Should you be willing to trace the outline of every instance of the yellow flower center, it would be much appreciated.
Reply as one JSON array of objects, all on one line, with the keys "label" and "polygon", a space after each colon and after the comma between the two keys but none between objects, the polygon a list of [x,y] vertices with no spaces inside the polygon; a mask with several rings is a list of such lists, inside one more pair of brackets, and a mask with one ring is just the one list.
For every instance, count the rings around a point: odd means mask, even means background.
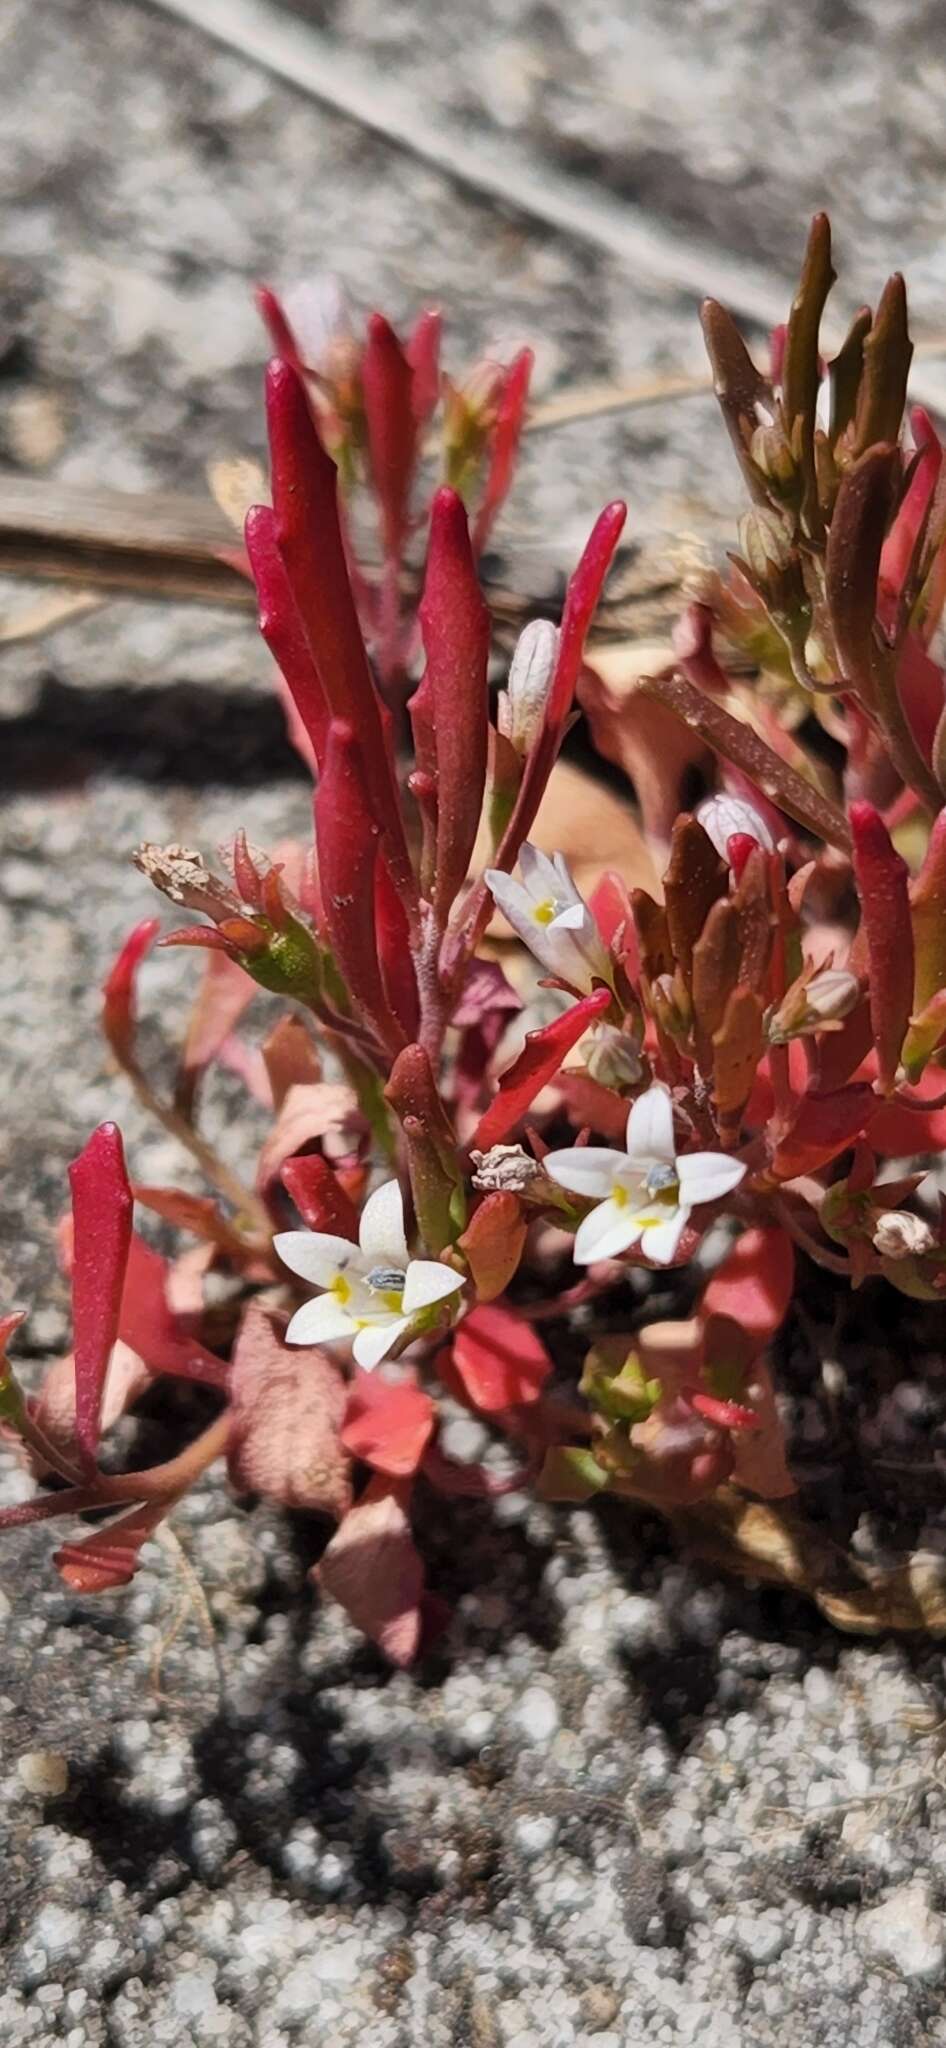
[{"label": "yellow flower center", "polygon": [[552,923],[558,913],[558,907],[554,898],[550,898],[534,906],[533,913],[534,921],[545,928]]},{"label": "yellow flower center", "polygon": [[333,1277],[328,1290],[334,1295],[341,1307],[345,1307],[351,1298],[352,1292],[351,1286],[342,1272],[338,1272]]}]

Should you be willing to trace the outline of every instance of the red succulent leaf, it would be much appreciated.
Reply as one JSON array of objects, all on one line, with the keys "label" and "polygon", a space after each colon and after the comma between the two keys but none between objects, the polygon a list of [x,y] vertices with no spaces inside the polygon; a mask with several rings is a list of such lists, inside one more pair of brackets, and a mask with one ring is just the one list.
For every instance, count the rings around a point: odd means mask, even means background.
[{"label": "red succulent leaf", "polygon": [[915,1009],[918,1014],[946,984],[946,808],[942,808],[934,821],[922,865],[910,888],[911,914],[916,960],[916,977],[913,995]]},{"label": "red succulent leaf", "polygon": [[407,533],[409,497],[417,453],[417,417],[415,411],[415,375],[397,334],[383,315],[377,313],[370,315],[362,363],[362,383],[368,455],[372,479],[381,512],[383,545],[386,556],[399,560]]},{"label": "red succulent leaf", "polygon": [[476,575],[463,501],[455,491],[443,486],[433,501],[424,588],[419,614],[427,665],[424,688],[429,697],[436,762],[437,791],[435,901],[440,917],[445,917],[466,879],[481,812],[487,765],[488,718],[487,675],[490,641],[490,619]]},{"label": "red succulent leaf", "polygon": [[511,817],[493,864],[507,870],[512,867],[533,823],[561,745],[572,708],[581,665],[585,640],[624,525],[627,509],[623,501],[614,501],[600,513],[568,586],[562,619],[558,653],[547,701],[545,723],[526,766]]},{"label": "red succulent leaf", "polygon": [[888,630],[895,625],[898,600],[913,559],[915,546],[923,525],[942,464],[942,447],[931,419],[922,407],[914,407],[909,415],[917,456],[909,485],[901,501],[882,548],[879,577],[880,598],[879,613],[884,628]]},{"label": "red succulent leaf", "polygon": [[291,326],[277,295],[270,287],[261,284],[257,286],[254,294],[258,310],[267,329],[276,356],[301,373],[304,368]]},{"label": "red succulent leaf", "polygon": [[96,1528],[79,1542],[63,1544],[54,1554],[53,1561],[64,1582],[76,1593],[91,1594],[115,1590],[131,1581],[140,1562],[140,1550],[175,1504],[174,1497],[164,1495],[159,1499],[132,1506],[106,1524]]},{"label": "red succulent leaf", "polygon": [[524,348],[504,373],[496,401],[496,412],[490,438],[489,464],[474,534],[474,551],[477,556],[483,551],[511,485],[524,423],[534,359],[532,349]]},{"label": "red succulent leaf", "polygon": [[384,989],[389,1005],[407,1039],[414,1041],[419,1027],[419,998],[416,973],[410,946],[409,926],[402,899],[384,862],[378,861],[375,872],[375,924],[378,954]]},{"label": "red succulent leaf", "polygon": [[133,1198],[125,1166],[121,1135],[116,1125],[106,1122],[93,1133],[82,1153],[69,1167],[74,1233],[72,1284],[76,1402],[76,1444],[85,1463],[94,1468],[99,1437],[101,1409],[111,1352],[119,1332],[121,1303],[132,1235]]},{"label": "red succulent leaf", "polygon": [[630,982],[637,982],[640,972],[639,948],[630,894],[622,878],[612,871],[604,871],[588,898],[588,906],[606,945],[620,957]]},{"label": "red succulent leaf", "polygon": [[333,719],[349,721],[362,746],[368,792],[397,882],[413,895],[414,882],[396,790],[388,740],[358,620],[339,519],[336,467],[323,447],[313,423],[304,386],[296,372],[284,362],[274,362],[267,371],[267,416],[270,440],[276,545],[284,563],[304,630]]},{"label": "red succulent leaf", "polygon": [[536,1402],[552,1369],[552,1358],[533,1326],[506,1309],[492,1304],[475,1308],[456,1331],[446,1363],[453,1369],[467,1400],[481,1412],[492,1414]]},{"label": "red succulent leaf", "polygon": [[372,1480],[335,1533],[313,1575],[322,1590],[343,1605],[356,1627],[375,1642],[392,1664],[404,1668],[412,1663],[421,1649],[424,1632],[424,1567],[412,1537],[408,1513],[410,1485],[378,1475]]},{"label": "red succulent leaf", "polygon": [[139,923],[125,940],[103,986],[102,1028],[109,1045],[122,1066],[126,1067],[132,1062],[136,1017],[136,989],[138,968],[155,941],[160,928],[160,919],[150,918]]},{"label": "red succulent leaf", "polygon": [[327,1161],[319,1154],[305,1154],[289,1158],[280,1169],[279,1177],[307,1227],[315,1231],[341,1236],[357,1244],[359,1224],[358,1212]]},{"label": "red succulent leaf", "polygon": [[328,1354],[315,1346],[285,1346],[285,1321],[253,1300],[246,1309],[235,1343],[229,1382],[234,1421],[227,1455],[231,1479],[239,1489],[260,1494],[283,1505],[319,1512],[340,1520],[350,1506],[351,1494],[348,1459],[340,1436],[347,1402],[343,1375]]},{"label": "red succulent leaf", "polygon": [[341,1440],[349,1454],[392,1478],[406,1478],[418,1470],[436,1426],[436,1409],[431,1397],[420,1388],[407,1382],[392,1385],[360,1371],[349,1390]]},{"label": "red succulent leaf", "polygon": [[378,1032],[388,1049],[396,1051],[404,1041],[404,1032],[388,1002],[379,963],[375,919],[376,886],[375,875],[380,836],[376,808],[369,788],[366,757],[350,723],[333,718],[329,729],[324,768],[315,796],[315,817],[320,879],[326,920],[336,960],[349,994]]},{"label": "red succulent leaf", "polygon": [[743,1232],[711,1278],[701,1298],[699,1313],[702,1323],[714,1316],[727,1316],[750,1338],[753,1355],[771,1341],[787,1314],[792,1295],[795,1261],[793,1245],[788,1232],[781,1228],[753,1226]]},{"label": "red succulent leaf", "polygon": [[473,1148],[485,1150],[502,1141],[522,1119],[540,1091],[554,1078],[566,1057],[592,1023],[608,1009],[612,999],[609,989],[599,988],[582,998],[540,1030],[527,1034],[523,1048],[517,1058],[500,1078],[497,1093],[478,1125],[471,1141]]},{"label": "red succulent leaf", "polygon": [[525,1244],[528,1224],[515,1193],[501,1191],[485,1195],[457,1243],[469,1266],[478,1299],[486,1303],[504,1294],[517,1271]]},{"label": "red succulent leaf", "polygon": [[854,1082],[827,1093],[811,1091],[802,1098],[790,1127],[777,1144],[771,1162],[770,1171],[777,1180],[787,1180],[813,1172],[830,1161],[865,1133],[879,1107],[876,1093],[869,1083]]},{"label": "red succulent leaf", "polygon": [[249,510],[245,524],[245,542],[257,593],[259,630],[275,660],[288,693],[289,702],[304,735],[305,746],[299,748],[306,759],[320,765],[323,758],[330,712],[314,655],[309,644],[295,600],[286,567],[277,545],[275,516],[270,507],[254,506]]},{"label": "red succulent leaf", "polygon": [[716,1427],[735,1431],[754,1430],[758,1425],[758,1418],[753,1410],[737,1402],[701,1392],[696,1392],[689,1395],[690,1404],[697,1413]]},{"label": "red succulent leaf", "polygon": [[853,861],[869,958],[869,1001],[879,1077],[886,1094],[894,1088],[902,1046],[909,1024],[914,988],[913,951],[908,868],[894,847],[880,814],[866,801],[852,803],[849,813],[853,842]]}]

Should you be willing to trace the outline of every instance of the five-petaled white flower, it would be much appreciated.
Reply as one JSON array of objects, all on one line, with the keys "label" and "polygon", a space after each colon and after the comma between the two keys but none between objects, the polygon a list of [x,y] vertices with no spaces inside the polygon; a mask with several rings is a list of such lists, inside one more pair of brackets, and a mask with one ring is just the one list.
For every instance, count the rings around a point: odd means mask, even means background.
[{"label": "five-petaled white flower", "polygon": [[460,1275],[436,1260],[410,1259],[405,1236],[402,1193],[397,1180],[385,1182],[370,1196],[360,1216],[359,1245],[330,1234],[296,1230],[276,1235],[275,1250],[291,1271],[325,1291],[301,1307],[291,1319],[286,1332],[287,1341],[306,1345],[351,1340],[354,1359],[368,1371],[382,1360],[423,1311],[459,1292],[464,1283]]},{"label": "five-petaled white flower", "polygon": [[564,1188],[597,1204],[580,1223],[574,1242],[574,1259],[579,1265],[616,1257],[636,1246],[654,1263],[666,1266],[673,1259],[692,1209],[730,1193],[744,1177],[746,1167],[728,1154],[703,1152],[675,1155],[671,1096],[664,1085],[655,1083],[632,1104],[628,1118],[625,1153],[606,1147],[576,1147],[549,1152],[542,1161],[545,1171]]},{"label": "five-petaled white flower", "polygon": [[484,878],[496,903],[514,930],[548,973],[583,993],[589,993],[595,980],[611,985],[612,971],[604,943],[593,916],[578,891],[561,852],[550,858],[526,841],[519,854],[520,882],[498,869],[486,869]]}]

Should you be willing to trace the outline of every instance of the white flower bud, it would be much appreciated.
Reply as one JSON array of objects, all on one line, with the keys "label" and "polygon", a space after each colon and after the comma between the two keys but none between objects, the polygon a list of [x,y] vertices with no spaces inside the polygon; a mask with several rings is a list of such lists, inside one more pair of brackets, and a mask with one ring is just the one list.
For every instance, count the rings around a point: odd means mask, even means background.
[{"label": "white flower bud", "polygon": [[837,1029],[858,1003],[861,985],[855,975],[843,969],[825,968],[806,981],[803,976],[789,989],[778,1008],[768,1019],[767,1029],[770,1044],[784,1044],[794,1037],[818,1031]]},{"label": "white flower bud", "polygon": [[595,1029],[586,1058],[586,1069],[591,1078],[605,1087],[617,1089],[636,1086],[643,1074],[639,1042],[632,1036],[612,1025],[601,1025]]},{"label": "white flower bud", "polygon": [[728,843],[731,837],[741,834],[753,838],[767,851],[774,851],[774,840],[767,824],[759,812],[746,800],[721,792],[702,800],[696,810],[696,817],[722,858],[728,861]]},{"label": "white flower bud", "polygon": [[894,1260],[901,1260],[921,1255],[934,1249],[936,1242],[929,1223],[909,1211],[888,1211],[877,1216],[872,1235],[872,1241],[876,1250],[884,1257]]},{"label": "white flower bud", "polygon": [[549,620],[537,619],[527,625],[520,636],[513,655],[505,690],[500,693],[498,703],[498,724],[500,732],[509,739],[518,754],[523,757],[530,751],[542,726],[551,681],[557,659],[560,637],[559,631]]}]

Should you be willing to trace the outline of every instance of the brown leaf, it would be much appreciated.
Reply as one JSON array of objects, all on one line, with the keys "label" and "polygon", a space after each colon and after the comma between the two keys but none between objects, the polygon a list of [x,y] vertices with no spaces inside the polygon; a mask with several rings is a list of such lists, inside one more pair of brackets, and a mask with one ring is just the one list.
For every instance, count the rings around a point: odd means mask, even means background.
[{"label": "brown leaf", "polygon": [[272,1092],[273,1102],[277,1112],[281,1111],[291,1086],[316,1086],[322,1079],[321,1063],[311,1034],[302,1017],[288,1012],[278,1020],[263,1044],[262,1053]]},{"label": "brown leaf", "polygon": [[874,626],[881,550],[892,510],[899,468],[899,453],[896,446],[883,444],[869,447],[841,480],[831,524],[825,559],[825,591],[836,650],[844,678],[870,705],[874,696],[873,666],[875,661]]},{"label": "brown leaf", "polygon": [[670,862],[664,877],[665,905],[672,951],[689,988],[692,981],[693,951],[715,902],[727,893],[730,869],[720,857],[704,829],[695,818],[685,815],[677,819],[672,832]]},{"label": "brown leaf", "polygon": [[753,497],[759,502],[765,502],[766,495],[758,474],[748,455],[748,446],[758,422],[756,407],[761,404],[769,414],[774,413],[774,395],[770,384],[757,369],[730,314],[714,300],[707,299],[701,308],[701,318],[706,346],[713,372],[714,388],[738,461]]},{"label": "brown leaf", "polygon": [[907,381],[913,350],[908,331],[906,293],[903,276],[896,273],[887,280],[871,326],[863,342],[863,368],[856,410],[852,453],[859,456],[879,442],[898,442],[906,399]]},{"label": "brown leaf", "polygon": [[724,1143],[731,1142],[752,1087],[762,1053],[764,1004],[750,989],[743,986],[735,989],[729,999],[723,1021],[714,1037],[714,1099],[721,1123]]},{"label": "brown leaf", "polygon": [[351,1500],[349,1461],[339,1439],[348,1397],[341,1371],[324,1351],[314,1346],[285,1346],[285,1320],[253,1301],[246,1310],[235,1344],[230,1379],[234,1423],[229,1454],[230,1472],[234,1485],[290,1507],[307,1509],[342,1518]]},{"label": "brown leaf", "polygon": [[739,979],[758,994],[765,994],[774,934],[774,925],[769,888],[769,865],[764,850],[758,847],[750,854],[732,898],[738,915],[741,951]]},{"label": "brown leaf", "polygon": [[742,946],[739,916],[733,900],[721,898],[713,904],[693,951],[692,962],[692,992],[698,1061],[701,1070],[705,1075],[712,1071],[713,1055],[712,1037],[722,1022],[728,1000],[739,977]]},{"label": "brown leaf", "polygon": [[407,1510],[409,1486],[380,1476],[371,1481],[330,1542],[314,1575],[320,1587],[344,1607],[356,1627],[376,1642],[391,1663],[404,1668],[414,1660],[420,1646],[423,1626],[424,1567],[413,1541]]},{"label": "brown leaf", "polygon": [[766,1500],[786,1497],[795,1493],[797,1488],[787,1464],[784,1429],[778,1413],[771,1371],[766,1359],[759,1356],[752,1367],[746,1397],[758,1419],[758,1427],[733,1432],[733,1478],[742,1487]]},{"label": "brown leaf", "polygon": [[820,380],[819,331],[824,306],[835,277],[831,259],[831,234],[827,216],[820,212],[812,221],[799,289],[792,306],[786,331],[782,380],[785,427],[790,444],[797,445],[803,476],[802,516],[808,534],[819,539],[823,531],[816,486],[814,450],[815,419]]}]

